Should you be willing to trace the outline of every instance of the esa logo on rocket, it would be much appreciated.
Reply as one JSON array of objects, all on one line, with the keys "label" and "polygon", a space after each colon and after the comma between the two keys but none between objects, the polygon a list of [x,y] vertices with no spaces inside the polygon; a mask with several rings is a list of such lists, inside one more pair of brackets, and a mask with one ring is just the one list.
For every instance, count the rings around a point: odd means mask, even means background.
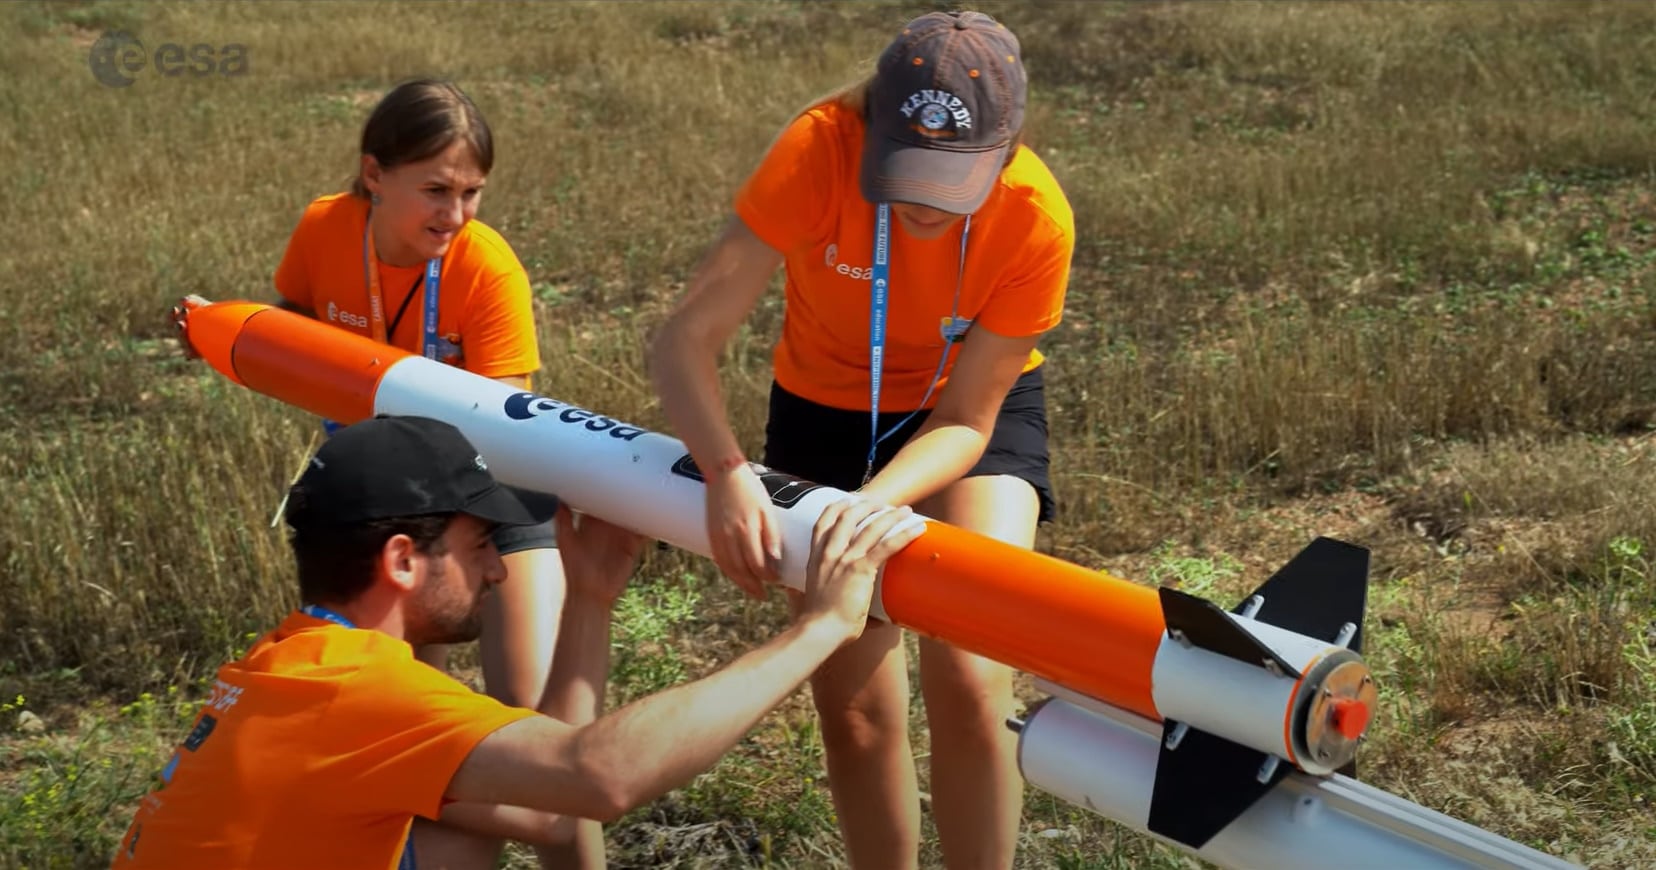
[{"label": "esa logo on rocket", "polygon": [[571,424],[584,422],[585,428],[594,432],[608,431],[610,436],[621,440],[630,441],[643,434],[645,430],[635,427],[623,425],[606,416],[552,399],[541,397],[529,392],[519,392],[510,396],[504,401],[503,410],[508,417],[515,420],[528,420],[544,413],[564,409],[555,416],[558,421]]}]

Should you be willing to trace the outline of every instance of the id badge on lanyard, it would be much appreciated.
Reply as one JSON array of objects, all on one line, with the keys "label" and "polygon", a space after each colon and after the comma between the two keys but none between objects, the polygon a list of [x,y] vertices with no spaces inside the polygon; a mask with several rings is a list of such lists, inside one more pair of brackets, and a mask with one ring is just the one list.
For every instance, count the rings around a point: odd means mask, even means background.
[{"label": "id badge on lanyard", "polygon": [[[946,335],[944,349],[930,385],[917,408],[887,430],[883,435],[879,433],[878,421],[883,371],[883,355],[886,333],[886,319],[890,289],[889,278],[890,246],[890,204],[882,202],[877,207],[873,257],[870,273],[871,297],[870,328],[870,412],[871,440],[861,485],[866,485],[872,477],[878,444],[891,436],[925,406],[940,379],[956,338]],[[958,322],[960,290],[963,280],[964,262],[972,215],[966,215],[962,232],[957,279],[949,321],[951,328]]]}]

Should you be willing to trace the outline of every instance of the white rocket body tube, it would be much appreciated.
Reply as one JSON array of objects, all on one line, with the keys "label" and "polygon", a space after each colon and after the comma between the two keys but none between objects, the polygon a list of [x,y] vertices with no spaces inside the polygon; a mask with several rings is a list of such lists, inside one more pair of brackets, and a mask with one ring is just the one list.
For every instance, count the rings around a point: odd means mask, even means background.
[{"label": "white rocket body tube", "polygon": [[[705,488],[699,479],[668,471],[688,454],[681,440],[632,426],[553,399],[530,395],[505,384],[486,380],[457,368],[415,357],[397,361],[384,375],[374,399],[375,414],[420,415],[442,419],[460,428],[505,483],[555,494],[575,508],[694,553],[710,557],[711,549],[705,526]],[[779,578],[785,586],[803,590],[814,519],[845,492],[818,485],[803,494],[794,511],[783,512],[781,527],[783,542]],[[568,462],[548,462],[547,457],[577,457]],[[876,596],[874,615],[885,618]],[[628,469],[650,469],[644,473],[629,473]]]},{"label": "white rocket body tube", "polygon": [[1300,768],[1315,774],[1331,773],[1341,765],[1324,763],[1315,756],[1315,749],[1295,748],[1290,718],[1302,691],[1316,691],[1320,686],[1300,679],[1314,664],[1344,649],[1233,613],[1228,617],[1271,649],[1291,667],[1286,671],[1275,671],[1164,637],[1158,649],[1152,672],[1154,701],[1163,717],[1217,734],[1237,743],[1293,762]]}]

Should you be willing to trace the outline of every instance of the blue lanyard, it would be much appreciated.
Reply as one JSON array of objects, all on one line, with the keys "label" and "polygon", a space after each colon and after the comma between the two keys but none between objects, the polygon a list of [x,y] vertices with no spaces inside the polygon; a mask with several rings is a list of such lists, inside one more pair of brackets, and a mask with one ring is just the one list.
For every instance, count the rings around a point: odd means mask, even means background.
[{"label": "blue lanyard", "polygon": [[437,337],[441,258],[430,258],[426,264],[425,289],[424,333],[422,344],[422,355],[429,359],[436,360],[438,356],[438,341]]},{"label": "blue lanyard", "polygon": [[397,870],[417,870],[415,853],[413,828],[411,822],[408,838],[403,851],[401,854]]},{"label": "blue lanyard", "polygon": [[881,439],[878,432],[878,416],[883,370],[883,356],[889,285],[889,237],[890,209],[887,203],[882,202],[877,206],[876,227],[871,274],[871,309],[869,333],[870,339],[871,443],[863,482],[865,486],[872,474],[876,448]]},{"label": "blue lanyard", "polygon": [[[425,305],[421,354],[429,359],[437,360],[440,345],[437,335],[440,284],[441,258],[430,258],[425,266]],[[371,310],[370,314],[375,320],[375,330],[380,330],[378,324],[383,316],[383,302],[378,279],[376,256],[373,251],[370,214],[365,220],[362,249],[363,257],[364,278],[369,294]],[[391,343],[392,336],[388,334],[384,336],[385,343]]]},{"label": "blue lanyard", "polygon": [[971,215],[967,215],[962,230],[957,280],[943,351],[931,382],[918,406],[883,434],[879,434],[878,423],[889,290],[890,218],[889,204],[882,202],[877,207],[873,260],[871,269],[870,360],[870,407],[871,443],[866,459],[865,473],[861,485],[866,485],[872,476],[878,444],[888,438],[924,408],[940,378],[956,339],[952,337],[957,320]]},{"label": "blue lanyard", "polygon": [[[346,628],[355,628],[354,624],[344,616],[324,606],[313,604],[305,604],[300,610],[307,615],[332,622]],[[399,860],[398,870],[416,870],[412,826],[409,832],[409,836]]]},{"label": "blue lanyard", "polygon": [[335,623],[346,628],[355,628],[354,624],[344,616],[326,607],[315,604],[305,604],[300,610],[307,615]]},{"label": "blue lanyard", "polygon": [[[437,336],[440,284],[441,258],[431,258],[425,266],[425,297],[421,354],[426,358],[436,360],[442,346],[448,342],[440,342]],[[369,222],[365,219],[364,237],[362,245],[365,281],[369,285],[370,304],[374,309],[371,316],[383,316],[383,302],[378,291],[377,264],[370,262],[371,239]],[[326,435],[330,436],[343,426],[325,417],[322,421]],[[391,337],[388,333],[385,343],[390,343]]]}]

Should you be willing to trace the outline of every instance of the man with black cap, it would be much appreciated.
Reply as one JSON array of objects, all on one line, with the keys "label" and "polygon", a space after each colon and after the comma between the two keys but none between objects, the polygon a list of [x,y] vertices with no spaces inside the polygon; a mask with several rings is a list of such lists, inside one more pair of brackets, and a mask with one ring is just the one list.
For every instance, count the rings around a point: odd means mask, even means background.
[{"label": "man with black cap", "polygon": [[[500,486],[475,448],[452,425],[421,417],[380,417],[343,428],[318,451],[290,492],[288,517],[303,606],[218,673],[210,698],[141,805],[114,858],[114,868],[358,868],[494,866],[494,856],[465,856],[445,834],[448,825],[496,837],[550,842],[561,816],[611,820],[704,772],[829,655],[863,630],[878,566],[917,536],[923,526],[908,512],[845,502],[829,508],[817,525],[802,611],[788,629],[711,676],[635,702],[586,726],[569,726],[552,715],[601,691],[607,665],[609,612],[637,562],[643,538],[592,517],[576,518],[545,497]],[[508,707],[413,658],[412,645],[476,640],[482,600],[506,573],[490,534],[498,526],[548,522],[555,512],[570,589],[563,630],[541,711]]]},{"label": "man with black cap", "polygon": [[[789,121],[733,198],[734,217],[706,254],[651,350],[651,373],[666,416],[708,477],[706,521],[715,561],[755,597],[775,575],[780,521],[726,417],[716,365],[726,344],[784,266],[784,322],[774,356],[763,465],[858,494],[879,504],[914,505],[922,514],[1020,546],[1033,547],[1038,524],[1054,517],[1040,338],[1062,319],[1075,235],[1073,211],[1052,172],[1022,140],[1028,80],[1018,37],[989,14],[930,12],[901,25],[870,76],[805,108]],[[853,867],[911,867],[918,860],[920,798],[909,738],[909,677],[899,628],[881,622],[831,658],[811,680],[835,805]],[[1023,783],[1015,760],[1015,736],[1002,724],[1014,710],[1011,669],[929,638],[919,638],[920,682],[930,729],[931,806],[944,862],[951,868],[1010,867],[1019,832]]]}]

